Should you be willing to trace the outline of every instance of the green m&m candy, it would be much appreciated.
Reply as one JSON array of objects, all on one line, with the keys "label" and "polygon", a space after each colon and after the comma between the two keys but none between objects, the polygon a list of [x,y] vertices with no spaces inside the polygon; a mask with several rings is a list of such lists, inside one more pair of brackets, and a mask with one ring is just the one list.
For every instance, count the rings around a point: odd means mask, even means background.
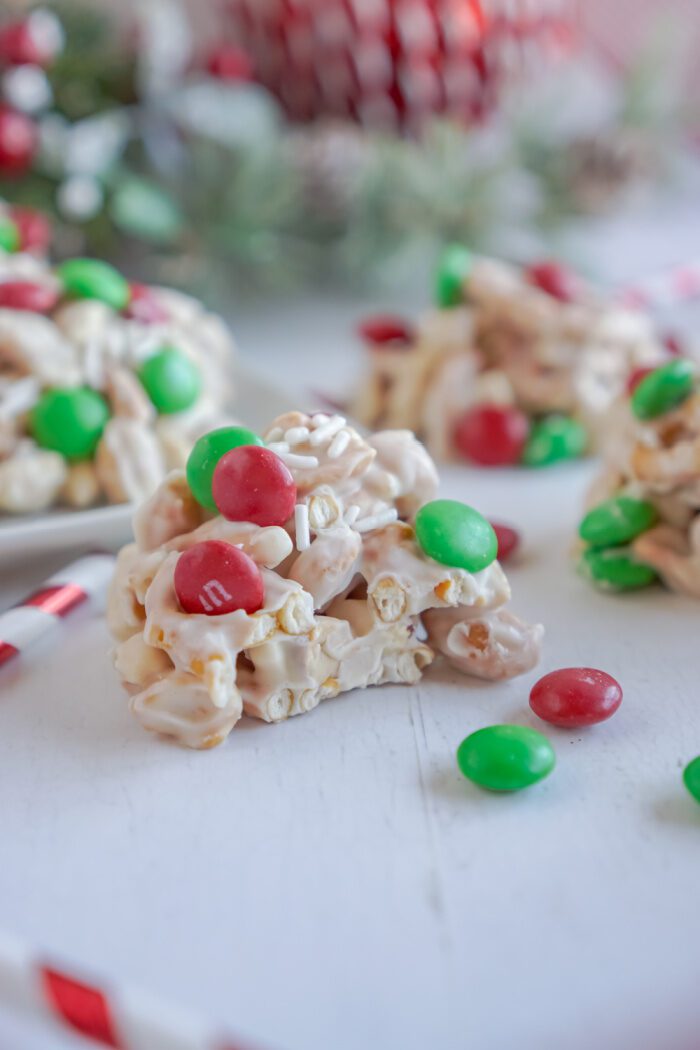
[{"label": "green m&m candy", "polygon": [[215,468],[222,456],[234,448],[245,445],[263,446],[263,440],[252,431],[244,427],[234,426],[226,426],[211,431],[199,438],[192,450],[187,461],[186,472],[189,486],[196,500],[203,506],[216,512],[217,507],[212,495],[212,481]]},{"label": "green m&m candy", "polygon": [[628,543],[641,533],[652,527],[656,523],[658,516],[656,509],[650,502],[626,496],[619,496],[607,500],[591,509],[584,517],[579,527],[579,535],[587,543],[594,547],[610,547]]},{"label": "green m&m candy", "polygon": [[700,804],[700,756],[698,756],[687,764],[683,772],[683,780],[686,787],[693,798]]},{"label": "green m&m candy", "polygon": [[6,218],[0,218],[0,248],[7,252],[11,253],[17,251],[20,245],[20,235],[17,225],[12,221]]},{"label": "green m&m candy", "polygon": [[493,526],[478,512],[460,501],[441,499],[424,504],[416,514],[415,529],[417,541],[427,555],[442,564],[463,569],[473,573],[483,570],[497,558],[498,542]]},{"label": "green m&m candy", "polygon": [[126,307],[130,295],[128,282],[116,269],[104,261],[87,258],[74,258],[66,261],[58,266],[56,272],[66,294],[73,298],[99,300],[109,305],[116,311],[120,311]]},{"label": "green m&m candy", "polygon": [[692,362],[683,358],[677,358],[647,374],[635,387],[631,397],[632,412],[641,420],[652,419],[669,411],[681,403],[692,393],[695,372]]},{"label": "green m&m candy", "polygon": [[523,452],[522,462],[529,466],[543,466],[566,460],[577,458],[584,453],[587,443],[587,434],[581,423],[574,419],[561,415],[552,415],[536,422],[533,426]]},{"label": "green m&m candy", "polygon": [[92,458],[110,414],[107,402],[100,394],[89,388],[48,389],[40,397],[29,416],[29,428],[37,443],[43,448],[59,452],[69,460],[83,460]]},{"label": "green m&m candy", "polygon": [[177,349],[166,347],[146,359],[138,372],[141,382],[158,412],[162,414],[168,414],[182,411],[192,406],[200,394],[202,385],[201,374],[196,364],[187,356]]},{"label": "green m&m candy", "polygon": [[637,589],[651,585],[657,580],[657,574],[652,567],[636,559],[630,549],[624,546],[589,550],[584,553],[580,565],[582,573],[603,589],[614,590],[628,590]]},{"label": "green m&m candy", "polygon": [[503,724],[490,726],[476,731],[463,740],[457,751],[457,762],[463,775],[480,786],[494,792],[509,792],[521,790],[541,780],[551,772],[555,765],[555,754],[551,744],[543,734],[529,727]]},{"label": "green m&m candy", "polygon": [[472,256],[468,249],[458,244],[454,244],[447,247],[444,251],[439,262],[435,280],[435,295],[437,304],[442,307],[450,307],[458,305],[462,302],[464,285],[472,266]]}]

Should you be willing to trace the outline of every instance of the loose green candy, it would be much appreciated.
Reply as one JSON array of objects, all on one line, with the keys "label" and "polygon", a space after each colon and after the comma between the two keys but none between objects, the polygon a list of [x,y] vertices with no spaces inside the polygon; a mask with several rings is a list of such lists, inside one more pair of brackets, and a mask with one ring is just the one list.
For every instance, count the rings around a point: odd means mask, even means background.
[{"label": "loose green candy", "polygon": [[200,371],[194,362],[184,354],[173,348],[167,347],[150,356],[140,368],[139,377],[151,400],[160,414],[169,414],[185,410],[195,402],[201,391],[202,383]]},{"label": "loose green candy", "polygon": [[572,418],[560,415],[551,415],[535,423],[532,428],[523,452],[522,462],[529,466],[542,466],[579,457],[584,453],[587,442],[586,431],[580,423]]},{"label": "loose green candy", "polygon": [[698,756],[687,764],[683,773],[683,780],[686,787],[689,792],[696,801],[700,804],[700,756]]},{"label": "loose green candy", "polygon": [[472,256],[468,249],[455,243],[445,249],[440,259],[436,275],[435,294],[438,305],[442,307],[451,307],[457,305],[462,301],[464,285],[472,266]]},{"label": "loose green candy", "polygon": [[464,776],[480,786],[495,792],[518,791],[541,780],[551,772],[555,764],[555,754],[551,744],[545,736],[532,728],[513,725],[494,725],[479,730],[469,735],[460,745],[457,752],[458,765]]},{"label": "loose green candy", "polygon": [[655,506],[647,501],[625,496],[618,496],[605,501],[590,510],[580,524],[579,535],[586,542],[595,547],[610,547],[627,543],[654,525],[659,518]]},{"label": "loose green candy", "polygon": [[581,562],[581,571],[601,588],[612,590],[628,590],[637,589],[651,585],[657,580],[657,574],[652,567],[637,560],[627,547],[611,547],[603,550],[592,549],[585,552]]},{"label": "loose green candy", "polygon": [[262,439],[252,431],[243,427],[229,426],[216,429],[200,437],[194,446],[187,461],[186,472],[189,486],[196,500],[203,506],[216,512],[217,508],[212,495],[212,481],[215,468],[223,455],[232,449],[244,445],[263,445]]},{"label": "loose green candy", "polygon": [[645,376],[636,386],[631,397],[631,407],[637,418],[644,420],[651,419],[663,414],[675,407],[683,401],[692,393],[695,372],[692,362],[683,358],[676,358]]},{"label": "loose green candy", "polygon": [[89,388],[50,389],[43,393],[30,413],[29,428],[38,444],[44,448],[59,452],[69,460],[84,460],[92,457],[110,415],[107,403],[101,395]]},{"label": "loose green candy", "polygon": [[418,512],[415,522],[416,538],[423,551],[430,557],[443,564],[464,569],[469,572],[478,572],[492,563],[497,558],[498,542],[494,529],[480,513],[460,501],[441,499],[424,504]]},{"label": "loose green candy", "polygon": [[17,225],[9,219],[0,219],[0,248],[7,252],[13,252],[17,251],[20,245],[20,235]]},{"label": "loose green candy", "polygon": [[128,303],[130,295],[128,281],[114,268],[104,261],[87,258],[76,258],[66,261],[58,266],[56,273],[66,293],[73,298],[94,299],[104,302],[117,311],[124,309]]}]

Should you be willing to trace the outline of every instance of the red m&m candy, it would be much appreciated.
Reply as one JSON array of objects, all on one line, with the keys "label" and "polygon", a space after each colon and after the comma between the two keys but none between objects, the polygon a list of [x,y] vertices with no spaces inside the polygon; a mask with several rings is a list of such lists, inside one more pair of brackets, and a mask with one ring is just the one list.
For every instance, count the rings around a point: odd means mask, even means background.
[{"label": "red m&m candy", "polygon": [[610,718],[619,708],[623,696],[621,686],[611,675],[597,669],[581,667],[559,669],[544,676],[533,687],[530,694],[530,707],[541,719],[557,726],[572,728],[596,724]]},{"label": "red m&m candy", "polygon": [[574,302],[578,296],[578,279],[572,271],[559,263],[552,261],[543,261],[526,268],[525,275],[529,283],[562,302]]},{"label": "red m&m candy", "polygon": [[212,485],[212,495],[217,508],[227,520],[252,522],[261,526],[283,525],[294,512],[297,492],[293,476],[280,457],[269,449],[258,445],[241,445],[224,454],[214,470]]},{"label": "red m&m candy", "polygon": [[638,366],[631,371],[626,382],[626,392],[631,395],[642,380],[655,369],[651,366]]},{"label": "red m&m candy", "polygon": [[264,587],[260,570],[254,561],[239,548],[220,540],[209,540],[197,544],[180,555],[175,568],[174,583],[178,600],[184,612],[215,616],[241,609],[250,614],[260,609],[264,601]]},{"label": "red m&m candy", "polygon": [[38,137],[35,123],[24,114],[4,106],[0,106],[0,175],[14,177],[24,174],[30,165],[37,145]]},{"label": "red m&m candy", "polygon": [[529,432],[529,422],[524,413],[512,406],[506,406],[485,404],[476,406],[466,411],[457,424],[454,436],[456,448],[467,459],[482,466],[504,466],[519,463]]},{"label": "red m&m candy", "polygon": [[516,530],[508,526],[491,521],[491,525],[496,535],[498,546],[497,559],[502,562],[506,560],[513,554],[520,544],[520,535]]},{"label": "red m&m candy", "polygon": [[31,208],[12,206],[10,210],[10,217],[17,227],[19,235],[19,250],[30,252],[45,253],[48,249],[52,237],[51,225],[47,217],[41,212]]},{"label": "red m&m candy", "polygon": [[365,319],[358,327],[358,333],[365,343],[374,349],[405,347],[413,341],[414,335],[414,328],[410,323],[399,317],[388,315],[379,315]]},{"label": "red m&m candy", "polygon": [[49,286],[28,281],[14,280],[0,283],[0,307],[39,313],[49,313],[57,304],[59,296],[58,290]]},{"label": "red m&m candy", "polygon": [[144,324],[150,324],[163,323],[169,321],[169,316],[167,312],[156,298],[148,285],[137,283],[129,283],[129,300],[124,310],[124,314],[130,319],[136,320]]}]

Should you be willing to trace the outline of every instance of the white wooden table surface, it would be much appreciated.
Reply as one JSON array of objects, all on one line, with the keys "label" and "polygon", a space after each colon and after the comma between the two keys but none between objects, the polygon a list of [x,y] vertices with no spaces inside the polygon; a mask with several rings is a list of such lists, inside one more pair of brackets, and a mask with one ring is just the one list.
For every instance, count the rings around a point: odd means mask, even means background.
[{"label": "white wooden table surface", "polygon": [[[416,688],[388,687],[343,696],[278,727],[247,721],[215,752],[189,753],[147,735],[132,721],[106,655],[108,640],[103,620],[80,613],[26,665],[6,669],[0,678],[0,927],[119,981],[127,981],[223,1023],[268,1050],[584,1050],[697,1047],[700,835],[700,810],[680,784],[681,765],[700,751],[698,605],[659,590],[612,598],[593,592],[572,570],[568,552],[590,466],[537,474],[448,471],[443,490],[521,528],[527,540],[522,560],[510,573],[516,611],[547,624],[547,640],[541,670],[509,683],[487,685],[435,667]],[[454,750],[469,731],[499,720],[538,725],[527,705],[529,686],[545,670],[582,663],[601,667],[619,678],[626,693],[612,722],[577,734],[545,728],[557,751],[557,768],[547,781],[517,796],[490,796],[464,782],[456,768]],[[342,389],[356,365],[345,330],[364,307],[348,301],[328,300],[238,319],[241,345],[292,391],[312,364],[315,386]],[[0,1021],[1,1050],[58,1050],[73,1044],[2,1015]],[[42,578],[50,566],[36,563],[1,578],[2,606]],[[625,256],[614,231],[599,243],[608,261]],[[686,224],[680,223],[674,244],[681,259]],[[668,250],[649,233],[650,256]],[[641,265],[637,246],[629,254],[629,273]]]}]

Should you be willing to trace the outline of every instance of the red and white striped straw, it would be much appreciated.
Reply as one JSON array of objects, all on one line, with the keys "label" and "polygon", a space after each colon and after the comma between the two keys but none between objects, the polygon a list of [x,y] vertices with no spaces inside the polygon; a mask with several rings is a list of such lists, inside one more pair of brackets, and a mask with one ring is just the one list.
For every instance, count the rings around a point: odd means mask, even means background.
[{"label": "red and white striped straw", "polygon": [[114,556],[104,553],[97,553],[82,557],[47,579],[41,587],[15,606],[0,614],[0,667],[25,651],[33,643],[42,637],[73,610],[88,600],[102,596],[106,590],[114,565]]},{"label": "red and white striped straw", "polygon": [[618,292],[617,299],[623,305],[640,309],[662,309],[674,306],[700,296],[700,260],[692,260],[686,263],[681,264],[627,285]]},{"label": "red and white striped straw", "polygon": [[131,989],[124,988],[66,969],[33,950],[23,941],[2,933],[0,937],[0,1006],[41,1020],[56,1022],[65,1029],[114,1050],[244,1050],[244,1044],[213,1030],[211,1026],[173,1006]]}]

